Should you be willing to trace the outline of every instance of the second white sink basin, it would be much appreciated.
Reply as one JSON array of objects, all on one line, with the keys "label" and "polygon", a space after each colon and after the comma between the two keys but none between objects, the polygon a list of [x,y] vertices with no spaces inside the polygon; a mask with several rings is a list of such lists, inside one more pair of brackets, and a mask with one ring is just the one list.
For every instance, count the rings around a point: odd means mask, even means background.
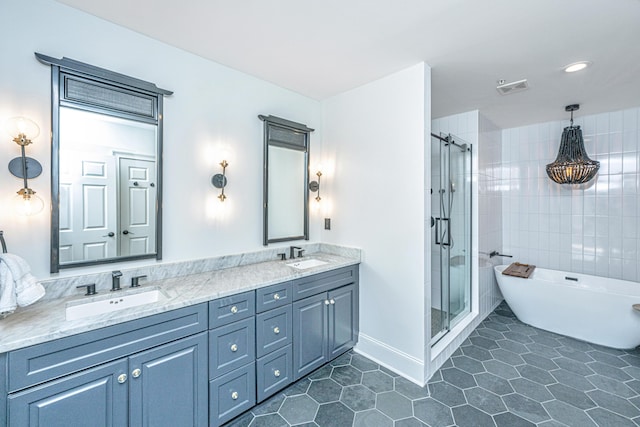
[{"label": "second white sink basin", "polygon": [[148,288],[150,289],[131,291],[119,291],[110,295],[93,297],[85,301],[79,300],[68,302],[66,308],[66,320],[75,320],[107,313],[165,300],[167,299],[166,295],[158,288]]},{"label": "second white sink basin", "polygon": [[327,262],[316,259],[307,259],[302,261],[298,261],[291,263],[285,264],[288,266],[301,270],[315,267],[327,264],[329,263]]}]

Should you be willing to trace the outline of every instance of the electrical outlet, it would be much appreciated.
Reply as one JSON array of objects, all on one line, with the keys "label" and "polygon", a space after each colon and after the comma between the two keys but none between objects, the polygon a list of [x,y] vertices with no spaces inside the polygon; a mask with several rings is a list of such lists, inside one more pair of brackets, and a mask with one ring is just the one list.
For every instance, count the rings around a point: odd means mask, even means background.
[{"label": "electrical outlet", "polygon": [[326,230],[330,230],[331,228],[331,219],[329,218],[325,218],[324,221],[324,229]]}]

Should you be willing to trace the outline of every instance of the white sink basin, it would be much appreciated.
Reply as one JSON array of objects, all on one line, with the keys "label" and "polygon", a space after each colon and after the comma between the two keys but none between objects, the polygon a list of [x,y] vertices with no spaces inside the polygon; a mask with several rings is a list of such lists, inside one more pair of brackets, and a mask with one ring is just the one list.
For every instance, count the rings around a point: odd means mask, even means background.
[{"label": "white sink basin", "polygon": [[298,261],[291,263],[287,263],[286,265],[297,269],[302,270],[311,268],[327,264],[329,263],[327,262],[316,259],[307,259],[303,261]]},{"label": "white sink basin", "polygon": [[150,288],[145,290],[127,291],[120,291],[103,296],[92,297],[85,300],[79,300],[68,302],[66,308],[66,320],[75,320],[107,313],[165,300],[167,297],[159,288]]}]

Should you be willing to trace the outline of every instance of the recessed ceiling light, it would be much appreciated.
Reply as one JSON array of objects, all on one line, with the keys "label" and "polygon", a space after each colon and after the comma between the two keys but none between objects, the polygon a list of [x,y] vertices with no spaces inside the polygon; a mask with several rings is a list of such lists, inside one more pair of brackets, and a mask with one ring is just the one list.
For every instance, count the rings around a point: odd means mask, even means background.
[{"label": "recessed ceiling light", "polygon": [[564,67],[564,71],[568,73],[571,73],[583,70],[592,64],[590,61],[580,61],[568,65]]}]

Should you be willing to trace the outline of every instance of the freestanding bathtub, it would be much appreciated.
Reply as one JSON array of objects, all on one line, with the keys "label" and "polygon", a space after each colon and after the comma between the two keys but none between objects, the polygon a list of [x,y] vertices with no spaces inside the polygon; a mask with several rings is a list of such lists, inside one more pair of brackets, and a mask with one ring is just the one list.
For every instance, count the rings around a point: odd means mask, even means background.
[{"label": "freestanding bathtub", "polygon": [[640,302],[640,283],[580,274],[537,268],[528,279],[506,276],[501,273],[508,265],[495,266],[494,268],[499,287],[507,303],[520,321],[535,327],[599,345],[620,349],[631,349],[640,345],[640,311],[634,310],[632,305]]}]

